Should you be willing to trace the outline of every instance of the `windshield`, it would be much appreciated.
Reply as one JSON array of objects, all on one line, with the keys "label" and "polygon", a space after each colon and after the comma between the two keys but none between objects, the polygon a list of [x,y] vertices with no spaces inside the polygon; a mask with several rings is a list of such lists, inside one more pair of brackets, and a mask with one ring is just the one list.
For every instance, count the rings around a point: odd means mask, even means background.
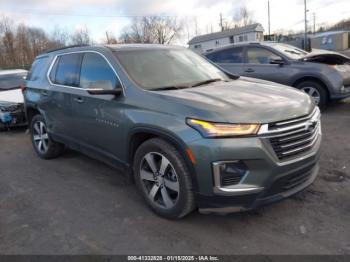
[{"label": "windshield", "polygon": [[273,48],[282,53],[286,56],[291,59],[301,59],[305,57],[308,53],[305,51],[296,47],[290,45],[284,44],[275,44],[271,46],[273,47]]},{"label": "windshield", "polygon": [[118,51],[114,52],[119,61],[128,74],[138,85],[147,90],[152,90],[163,89],[167,87],[182,88],[189,87],[203,83],[208,83],[223,80],[228,80],[227,75],[204,59],[198,55],[189,50],[183,49],[142,49],[136,50]]}]

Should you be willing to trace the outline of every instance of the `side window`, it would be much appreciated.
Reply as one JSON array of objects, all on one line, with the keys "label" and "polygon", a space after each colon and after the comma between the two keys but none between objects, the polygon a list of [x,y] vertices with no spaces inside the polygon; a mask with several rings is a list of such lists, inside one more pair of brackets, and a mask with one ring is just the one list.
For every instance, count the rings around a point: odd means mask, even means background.
[{"label": "side window", "polygon": [[270,64],[270,60],[273,59],[282,59],[282,58],[270,51],[266,49],[262,48],[254,47],[250,47],[247,51],[247,63],[254,64]]},{"label": "side window", "polygon": [[206,57],[215,63],[243,63],[243,48],[239,47],[235,48],[228,49],[211,54],[210,54]]},{"label": "side window", "polygon": [[82,55],[78,53],[74,54],[72,54],[62,55],[57,58],[55,63],[51,70],[50,74],[50,78],[53,83],[61,85],[71,86],[75,87],[78,86],[79,77],[79,73],[81,60]]},{"label": "side window", "polygon": [[30,71],[27,76],[27,80],[31,81],[35,81],[41,79],[45,74],[45,69],[46,67],[44,66],[47,60],[47,57],[40,57],[42,58],[37,58],[33,63],[31,67]]},{"label": "side window", "polygon": [[81,68],[80,79],[80,87],[87,89],[91,88],[114,89],[119,82],[114,72],[110,66],[107,62],[101,55],[94,53],[85,53],[83,59]]}]

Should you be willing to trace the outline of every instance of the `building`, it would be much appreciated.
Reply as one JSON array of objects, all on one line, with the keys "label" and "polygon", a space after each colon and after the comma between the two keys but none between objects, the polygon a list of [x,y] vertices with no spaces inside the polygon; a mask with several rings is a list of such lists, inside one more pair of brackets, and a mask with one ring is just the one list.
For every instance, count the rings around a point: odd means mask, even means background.
[{"label": "building", "polygon": [[350,48],[349,44],[350,40],[350,32],[348,31],[330,31],[328,32],[317,33],[314,35],[310,35],[312,48],[321,49],[333,50],[338,51],[342,51],[347,49]]},{"label": "building", "polygon": [[192,39],[188,42],[189,48],[193,50],[198,53],[202,53],[210,50],[217,47],[239,42],[245,42],[249,41],[258,42],[265,40],[263,35],[264,29],[261,24],[257,23],[246,26],[238,28],[230,29],[219,32],[197,36]]}]

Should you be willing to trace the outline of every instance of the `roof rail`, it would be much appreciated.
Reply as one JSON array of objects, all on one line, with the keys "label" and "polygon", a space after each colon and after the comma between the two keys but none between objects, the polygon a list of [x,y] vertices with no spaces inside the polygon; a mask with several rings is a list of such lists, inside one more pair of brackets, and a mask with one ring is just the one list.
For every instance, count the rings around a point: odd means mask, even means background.
[{"label": "roof rail", "polygon": [[81,44],[79,45],[71,45],[58,48],[52,49],[47,50],[42,53],[43,54],[45,54],[61,50],[67,49],[69,48],[82,47],[91,46],[87,44]]}]

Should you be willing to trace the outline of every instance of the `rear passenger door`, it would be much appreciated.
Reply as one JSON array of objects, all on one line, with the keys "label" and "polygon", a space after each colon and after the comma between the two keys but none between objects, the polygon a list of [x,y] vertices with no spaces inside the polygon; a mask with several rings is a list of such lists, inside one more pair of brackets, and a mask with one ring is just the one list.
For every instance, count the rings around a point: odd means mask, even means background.
[{"label": "rear passenger door", "polygon": [[50,89],[42,90],[42,95],[48,102],[44,110],[46,114],[45,116],[50,133],[54,135],[58,136],[68,142],[70,142],[73,131],[72,127],[71,102],[71,96],[72,94],[78,86],[80,66],[82,55],[78,53],[73,53],[71,54],[64,54],[56,56],[56,57],[49,72]]},{"label": "rear passenger door", "polygon": [[207,55],[207,58],[221,67],[227,71],[234,74],[241,75],[242,75],[244,68],[244,56],[243,47],[233,47],[235,48],[231,48],[215,52]]},{"label": "rear passenger door", "polygon": [[115,72],[107,60],[102,54],[95,52],[84,52],[81,65],[79,86],[75,93],[71,96],[73,125],[75,131],[73,135],[75,140],[79,141],[82,151],[86,151],[106,156],[110,158],[114,158],[118,156],[118,146],[124,138],[120,132],[120,119],[122,119],[123,110],[121,109],[124,99],[123,95],[116,97],[112,95],[90,95],[87,91],[91,88],[113,89],[122,87]]}]

